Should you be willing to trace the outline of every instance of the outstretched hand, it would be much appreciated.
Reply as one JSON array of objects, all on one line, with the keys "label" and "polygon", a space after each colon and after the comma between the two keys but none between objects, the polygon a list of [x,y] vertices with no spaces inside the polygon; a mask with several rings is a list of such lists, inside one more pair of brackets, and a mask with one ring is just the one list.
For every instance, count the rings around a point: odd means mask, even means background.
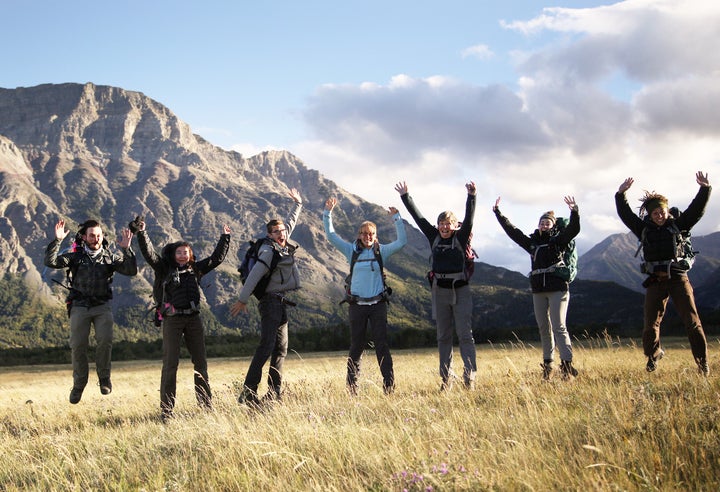
[{"label": "outstretched hand", "polygon": [[59,220],[56,224],[54,230],[56,239],[62,240],[68,235],[69,231],[65,229],[65,221],[63,220]]},{"label": "outstretched hand", "polygon": [[473,196],[476,195],[476,191],[477,191],[475,183],[473,181],[469,181],[471,182],[466,183],[465,187],[466,187],[468,194]]},{"label": "outstretched hand", "polygon": [[388,208],[388,214],[390,215],[394,215],[398,213],[399,212],[397,208],[392,206]]},{"label": "outstretched hand", "polygon": [[229,226],[226,224],[224,224],[223,227],[223,233],[226,234],[231,234],[231,230]]},{"label": "outstretched hand", "polygon": [[302,204],[302,198],[300,194],[296,188],[292,188],[289,192],[288,195],[298,204]]},{"label": "outstretched hand", "polygon": [[573,196],[564,196],[564,201],[568,206],[571,211],[576,211],[578,210],[578,206]]},{"label": "outstretched hand", "polygon": [[618,190],[619,193],[624,193],[631,187],[634,182],[634,180],[632,177],[628,177],[620,186]]},{"label": "outstretched hand", "polygon": [[708,178],[708,174],[706,173],[703,174],[700,170],[696,174],[696,180],[699,185],[705,187],[709,187],[710,183]]},{"label": "outstretched hand", "polygon": [[121,237],[118,241],[118,245],[122,248],[124,249],[129,247],[133,236],[133,233],[127,228],[123,228],[121,231]]},{"label": "outstretched hand", "polygon": [[497,198],[494,205],[492,210],[495,212],[498,210],[500,201],[501,201],[501,197],[497,197]]},{"label": "outstretched hand", "polygon": [[337,198],[333,197],[330,197],[326,200],[325,205],[325,210],[330,211],[332,211],[337,204],[338,202]]},{"label": "outstretched hand", "polygon": [[401,182],[398,182],[395,186],[395,190],[401,195],[407,194],[408,192],[408,187],[405,181]]}]

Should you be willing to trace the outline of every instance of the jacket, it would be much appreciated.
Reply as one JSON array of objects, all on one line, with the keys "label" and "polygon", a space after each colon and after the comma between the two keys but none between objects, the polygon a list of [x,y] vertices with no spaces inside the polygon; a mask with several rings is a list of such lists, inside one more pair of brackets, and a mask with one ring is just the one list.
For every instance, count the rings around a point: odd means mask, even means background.
[{"label": "jacket", "polygon": [[[437,247],[431,250],[431,268],[433,272],[446,274],[463,273],[465,268],[465,250],[468,244],[472,230],[476,200],[475,195],[467,194],[465,214],[460,228],[453,234],[459,242],[462,249],[452,247],[453,237],[443,239],[441,238]],[[419,228],[428,240],[432,249],[436,239],[440,235],[438,229],[425,218],[416,207],[412,198],[407,192],[400,197]],[[437,279],[437,287],[446,288],[460,287],[468,284],[467,280]]]},{"label": "jacket", "polygon": [[153,246],[146,231],[139,231],[137,236],[140,249],[142,255],[155,272],[155,280],[153,290],[153,294],[156,304],[167,303],[178,309],[198,308],[200,300],[200,279],[223,262],[229,249],[230,239],[230,234],[222,234],[211,256],[180,269],[174,260],[175,251],[180,244],[179,242],[171,243],[163,247],[161,255],[158,255]]},{"label": "jacket", "polygon": [[44,261],[46,266],[52,268],[70,268],[72,275],[71,296],[75,305],[82,306],[89,306],[102,304],[112,298],[111,282],[115,272],[125,275],[132,276],[137,274],[136,258],[131,248],[122,249],[120,254],[114,253],[103,247],[95,257],[88,254],[82,245],[79,250],[58,254],[62,240],[56,238],[47,246]]},{"label": "jacket", "polygon": [[[530,235],[526,235],[516,227],[496,208],[495,215],[501,226],[508,236],[523,249],[531,255],[531,268],[532,272],[549,268],[562,260],[564,251],[568,246],[570,242],[580,232],[579,212],[575,210],[571,211],[569,223],[562,231],[555,227],[546,232],[542,233],[537,229]],[[550,272],[543,272],[530,275],[530,283],[532,292],[566,292],[569,287],[568,282]]]}]

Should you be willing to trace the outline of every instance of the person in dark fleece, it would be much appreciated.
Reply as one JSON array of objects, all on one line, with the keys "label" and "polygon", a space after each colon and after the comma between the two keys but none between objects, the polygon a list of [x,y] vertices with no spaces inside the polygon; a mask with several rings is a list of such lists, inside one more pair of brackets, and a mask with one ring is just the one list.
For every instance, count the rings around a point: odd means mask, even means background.
[{"label": "person in dark fleece", "polygon": [[711,192],[711,188],[707,173],[696,172],[696,181],[701,188],[686,210],[681,213],[675,209],[668,209],[668,199],[663,195],[653,192],[645,192],[637,215],[631,210],[624,193],[635,183],[632,177],[625,179],[615,195],[616,210],[621,220],[640,241],[643,258],[642,270],[648,275],[643,285],[646,289],[644,305],[644,323],[642,337],[644,354],[647,358],[646,371],[651,372],[656,370],[658,361],[665,355],[660,342],[660,328],[669,297],[680,315],[688,334],[692,354],[700,374],[708,376],[710,372],[707,355],[707,342],[695,302],[692,286],[687,275],[691,263],[683,245],[690,230],[703,216]]}]

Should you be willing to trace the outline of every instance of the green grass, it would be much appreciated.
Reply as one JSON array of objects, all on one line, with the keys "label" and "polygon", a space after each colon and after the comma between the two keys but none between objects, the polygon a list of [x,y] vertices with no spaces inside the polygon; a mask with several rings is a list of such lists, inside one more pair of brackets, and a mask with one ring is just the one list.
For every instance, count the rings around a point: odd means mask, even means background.
[{"label": "green grass", "polygon": [[[68,365],[0,368],[0,490],[145,490],[149,491],[300,490],[717,490],[720,486],[720,433],[718,340],[710,341],[711,377],[699,377],[685,339],[665,343],[666,355],[655,374],[646,373],[641,349],[631,341],[600,339],[575,343],[575,361],[581,375],[573,381],[540,381],[541,352],[537,346],[521,343],[478,347],[478,377],[475,391],[466,391],[457,383],[449,393],[439,393],[436,351],[394,351],[397,391],[386,398],[373,352],[365,353],[359,396],[352,399],[344,390],[345,353],[289,355],[285,371],[286,389],[283,403],[257,412],[235,403],[250,359],[211,359],[209,369],[215,399],[213,412],[204,412],[194,405],[191,362],[183,359],[178,376],[177,418],[165,425],[158,418],[160,361],[114,363],[112,395],[102,397],[97,386],[89,385],[79,405],[66,402],[72,381]],[[454,370],[461,371],[457,349]]]}]

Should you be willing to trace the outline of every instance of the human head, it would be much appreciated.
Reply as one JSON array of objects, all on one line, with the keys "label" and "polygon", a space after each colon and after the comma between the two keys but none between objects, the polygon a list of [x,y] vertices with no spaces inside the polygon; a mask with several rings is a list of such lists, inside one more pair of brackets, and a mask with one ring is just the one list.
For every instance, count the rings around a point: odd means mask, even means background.
[{"label": "human head", "polygon": [[274,219],[269,221],[266,226],[268,235],[270,238],[281,246],[285,247],[287,240],[287,235],[286,228],[282,220]]},{"label": "human head", "polygon": [[662,226],[670,216],[668,208],[668,199],[662,195],[654,192],[648,192],[646,191],[644,196],[641,200],[642,204],[640,208],[640,212],[641,216],[648,215],[651,221],[657,225]]},{"label": "human head", "polygon": [[86,221],[82,224],[78,233],[81,238],[83,243],[91,250],[99,250],[104,245],[104,237],[102,229],[98,221],[90,219]]},{"label": "human head", "polygon": [[445,239],[451,237],[454,232],[457,228],[458,219],[454,213],[450,211],[445,211],[440,213],[437,219],[437,225],[441,238]]},{"label": "human head", "polygon": [[538,228],[541,232],[545,232],[551,230],[555,226],[556,220],[555,216],[554,211],[547,211],[541,215],[540,220],[539,218]]},{"label": "human head", "polygon": [[174,259],[177,265],[181,267],[194,262],[194,255],[191,248],[190,243],[183,241],[177,243],[174,250]]},{"label": "human head", "polygon": [[373,246],[377,239],[377,229],[376,224],[370,221],[365,221],[360,224],[358,231],[358,239],[365,248],[369,248]]}]

